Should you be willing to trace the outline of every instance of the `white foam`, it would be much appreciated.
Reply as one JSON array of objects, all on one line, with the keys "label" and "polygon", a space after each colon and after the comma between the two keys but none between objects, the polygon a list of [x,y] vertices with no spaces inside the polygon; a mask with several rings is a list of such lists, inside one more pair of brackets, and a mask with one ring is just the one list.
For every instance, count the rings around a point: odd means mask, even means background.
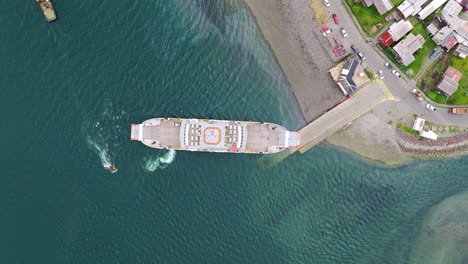
[{"label": "white foam", "polygon": [[111,159],[108,153],[108,152],[107,148],[102,147],[95,142],[89,137],[88,136],[87,141],[90,147],[94,148],[93,149],[98,155],[101,161],[103,167],[107,169],[108,167],[112,165]]},{"label": "white foam", "polygon": [[176,152],[175,150],[169,150],[169,151],[164,154],[165,155],[145,159],[145,162],[144,169],[150,172],[153,172],[158,169],[158,168],[163,169],[165,168],[175,160]]}]

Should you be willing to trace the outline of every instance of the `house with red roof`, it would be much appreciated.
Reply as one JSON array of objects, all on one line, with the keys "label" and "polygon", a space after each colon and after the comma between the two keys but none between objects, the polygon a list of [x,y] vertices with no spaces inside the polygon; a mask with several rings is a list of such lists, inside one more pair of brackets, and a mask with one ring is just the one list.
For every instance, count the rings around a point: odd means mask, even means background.
[{"label": "house with red roof", "polygon": [[454,68],[449,66],[445,72],[443,77],[442,79],[436,87],[439,91],[448,96],[451,96],[457,89],[459,80],[463,77],[462,73]]}]

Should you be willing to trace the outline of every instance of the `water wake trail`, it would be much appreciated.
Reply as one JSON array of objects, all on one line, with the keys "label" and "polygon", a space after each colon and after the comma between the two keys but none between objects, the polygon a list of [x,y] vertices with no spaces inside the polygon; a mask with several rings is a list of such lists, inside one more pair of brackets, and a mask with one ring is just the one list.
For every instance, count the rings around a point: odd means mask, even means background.
[{"label": "water wake trail", "polygon": [[108,153],[108,149],[105,147],[103,147],[98,144],[89,137],[87,137],[87,142],[90,147],[97,153],[101,161],[102,166],[106,169],[115,168],[112,163],[111,159]]},{"label": "water wake trail", "polygon": [[150,172],[154,172],[157,168],[163,169],[165,168],[175,160],[176,155],[176,151],[174,150],[169,150],[169,151],[164,154],[164,155],[151,158],[146,158],[145,160],[144,169]]}]

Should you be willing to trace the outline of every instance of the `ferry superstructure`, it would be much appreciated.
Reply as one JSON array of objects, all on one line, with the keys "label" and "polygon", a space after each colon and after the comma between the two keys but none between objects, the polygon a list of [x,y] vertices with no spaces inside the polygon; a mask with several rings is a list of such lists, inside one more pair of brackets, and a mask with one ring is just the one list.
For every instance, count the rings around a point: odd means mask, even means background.
[{"label": "ferry superstructure", "polygon": [[298,132],[291,132],[279,125],[271,123],[221,120],[197,119],[171,118],[155,118],[144,121],[142,124],[132,124],[131,129],[131,140],[137,140],[150,147],[160,149],[167,149],[191,151],[213,152],[236,153],[245,153],[268,154],[280,152],[290,147],[296,147],[300,145],[300,136]]}]

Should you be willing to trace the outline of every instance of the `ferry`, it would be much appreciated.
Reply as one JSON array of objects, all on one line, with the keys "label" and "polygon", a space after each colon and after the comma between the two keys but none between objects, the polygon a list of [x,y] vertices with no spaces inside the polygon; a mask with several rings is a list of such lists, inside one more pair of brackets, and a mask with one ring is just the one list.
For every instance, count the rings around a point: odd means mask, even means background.
[{"label": "ferry", "polygon": [[46,21],[51,22],[57,19],[55,12],[54,7],[51,1],[49,0],[36,0],[39,4],[41,8],[46,19]]},{"label": "ferry", "polygon": [[291,147],[298,147],[300,144],[300,134],[297,132],[291,132],[279,125],[271,123],[221,120],[199,119],[169,118],[155,118],[144,121],[142,124],[131,124],[131,140],[139,141],[150,148],[208,152],[239,153],[270,154],[280,152]]}]

